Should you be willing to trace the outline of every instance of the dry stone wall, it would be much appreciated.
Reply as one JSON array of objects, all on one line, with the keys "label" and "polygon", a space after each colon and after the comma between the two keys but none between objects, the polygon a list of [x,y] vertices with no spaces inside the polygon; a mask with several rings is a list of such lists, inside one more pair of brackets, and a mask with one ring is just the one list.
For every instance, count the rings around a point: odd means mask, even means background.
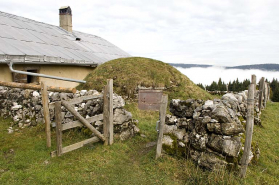
[{"label": "dry stone wall", "polygon": [[[39,91],[18,89],[19,88],[9,88],[0,86],[0,115],[5,118],[10,116],[13,120],[15,126],[11,127],[7,130],[11,133],[14,131],[13,127],[17,126],[21,127],[34,126],[40,123],[44,123],[43,114],[43,109],[41,95]],[[115,136],[119,136],[121,140],[127,139],[135,134],[139,132],[139,128],[136,126],[138,121],[132,118],[132,114],[124,109],[125,102],[124,99],[116,94],[113,94],[113,106],[114,118],[113,120]],[[79,97],[89,95],[98,95],[102,94],[94,90],[82,90],[75,93],[67,93],[49,92],[50,108],[50,117],[53,127],[55,127],[54,108],[54,102],[64,100],[68,100]],[[81,104],[76,104],[75,108],[80,114],[86,118],[94,116],[103,113],[103,99],[99,98],[82,102]],[[74,116],[62,106],[62,124],[77,120]],[[102,133],[103,129],[103,121],[98,121],[96,122],[90,123],[98,130]]]},{"label": "dry stone wall", "polygon": [[[170,103],[170,112],[174,115],[167,115],[164,128],[163,149],[170,154],[181,155],[192,159],[201,167],[213,170],[224,168],[238,168],[244,148],[247,105],[247,96],[248,90],[237,94],[229,93],[224,95],[221,99],[207,100],[208,101],[190,99],[186,100],[173,99]],[[255,161],[259,156],[259,149],[253,142],[252,147],[252,151],[250,155],[250,160],[254,159]],[[255,111],[255,122],[260,124],[258,105],[256,102]]]}]

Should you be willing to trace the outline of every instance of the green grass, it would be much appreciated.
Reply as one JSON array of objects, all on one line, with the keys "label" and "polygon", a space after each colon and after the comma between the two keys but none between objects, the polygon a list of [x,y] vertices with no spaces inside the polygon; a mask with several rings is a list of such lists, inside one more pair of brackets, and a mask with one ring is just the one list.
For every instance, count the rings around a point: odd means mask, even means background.
[{"label": "green grass", "polygon": [[[173,184],[262,184],[279,184],[278,156],[279,156],[278,146],[279,140],[278,135],[279,119],[278,115],[279,109],[279,103],[269,103],[267,109],[262,112],[262,120],[263,128],[255,126],[253,140],[258,142],[261,152],[261,157],[258,163],[248,167],[247,175],[247,179],[239,179],[236,172],[229,172],[225,171],[215,172],[204,171],[196,166],[192,161],[172,156],[165,155],[157,161],[154,160],[155,154],[155,146],[149,147],[145,144],[155,141],[157,137],[155,129],[155,124],[159,116],[158,112],[144,111],[138,110],[135,103],[129,103],[125,108],[133,113],[134,118],[138,119],[141,133],[147,137],[137,136],[127,141],[122,142],[118,140],[111,146],[103,146],[102,143],[89,145],[59,157],[51,158],[49,153],[55,149],[55,132],[52,130],[52,141],[53,145],[50,150],[46,146],[45,135],[43,125],[22,129],[9,135],[7,132],[11,120],[5,120],[0,117],[0,184]],[[87,137],[76,129],[75,131],[63,132],[63,143],[70,144],[82,140]]]},{"label": "green grass", "polygon": [[85,79],[88,82],[77,87],[77,89],[95,89],[99,91],[102,91],[107,79],[114,79],[114,90],[117,94],[127,96],[130,98],[134,98],[135,90],[138,86],[138,85],[146,87],[164,87],[165,89],[164,93],[168,94],[170,99],[186,99],[191,98],[208,99],[212,99],[211,95],[199,87],[194,84],[191,80],[169,64],[160,61],[147,58],[133,57],[129,58],[122,58],[110,61],[98,66],[93,72],[88,75]]}]

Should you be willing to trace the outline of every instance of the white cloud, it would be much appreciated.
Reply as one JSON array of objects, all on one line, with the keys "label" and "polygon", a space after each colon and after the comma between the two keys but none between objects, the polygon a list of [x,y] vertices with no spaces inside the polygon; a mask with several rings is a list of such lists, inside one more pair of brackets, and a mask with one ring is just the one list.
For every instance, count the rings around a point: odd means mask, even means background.
[{"label": "white cloud", "polygon": [[209,85],[214,81],[218,82],[219,78],[220,78],[226,83],[232,82],[238,78],[239,81],[244,81],[242,80],[249,79],[249,81],[254,73],[257,77],[257,82],[263,77],[269,80],[271,82],[274,77],[275,79],[279,77],[279,72],[274,72],[258,70],[250,70],[230,69],[226,69],[223,67],[219,67],[199,68],[184,68],[178,67],[177,69],[195,83],[201,83],[205,85]]},{"label": "white cloud", "polygon": [[139,1],[133,0],[83,0],[79,1],[73,0],[50,0],[46,1],[28,0],[23,1],[17,0],[1,0],[0,5],[0,11],[11,13],[47,23],[58,25],[58,7],[65,5],[70,5],[73,11],[73,29],[100,36],[118,46],[133,55],[159,59],[165,62],[186,63],[213,64],[221,66],[232,66],[246,64],[269,63],[279,63],[278,43],[279,37],[278,32],[279,12],[277,9],[279,1],[273,0],[197,0],[193,1],[143,0]]}]

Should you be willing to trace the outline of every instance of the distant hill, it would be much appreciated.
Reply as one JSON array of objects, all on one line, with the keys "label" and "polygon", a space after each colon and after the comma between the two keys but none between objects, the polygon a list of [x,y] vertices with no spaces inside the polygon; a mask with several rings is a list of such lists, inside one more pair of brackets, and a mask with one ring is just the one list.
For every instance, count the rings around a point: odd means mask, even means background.
[{"label": "distant hill", "polygon": [[212,67],[212,65],[206,65],[200,64],[202,65],[198,64],[182,64],[172,63],[168,63],[171,65],[175,67],[189,68],[198,67],[205,68]]},{"label": "distant hill", "polygon": [[[256,69],[266,71],[279,71],[279,64],[256,64],[252,65],[245,65],[229,67],[225,67],[223,68],[230,69],[244,69],[242,70]],[[168,63],[171,65],[175,67],[189,68],[198,67],[204,68],[213,67],[213,65],[194,64],[182,64],[172,63]]]}]

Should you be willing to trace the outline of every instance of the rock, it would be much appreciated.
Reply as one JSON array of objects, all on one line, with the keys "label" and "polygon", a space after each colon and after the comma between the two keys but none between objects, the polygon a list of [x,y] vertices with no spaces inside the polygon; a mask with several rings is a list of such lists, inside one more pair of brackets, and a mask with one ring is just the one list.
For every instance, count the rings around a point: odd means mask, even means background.
[{"label": "rock", "polygon": [[174,141],[170,136],[166,135],[164,135],[162,141],[162,145],[165,145],[172,148],[174,147],[173,143]]},{"label": "rock", "polygon": [[211,111],[214,106],[213,101],[212,100],[208,100],[206,101],[205,101],[204,105],[202,107],[204,110],[209,109],[211,109]]},{"label": "rock", "polygon": [[175,116],[170,115],[166,115],[165,124],[170,125],[176,125],[178,121],[177,117]]},{"label": "rock", "polygon": [[120,140],[122,141],[126,140],[131,137],[133,136],[133,132],[132,134],[133,131],[129,129],[128,129],[124,131],[120,134]]},{"label": "rock", "polygon": [[113,109],[120,108],[125,106],[125,102],[123,98],[122,97],[115,94],[113,94]]},{"label": "rock", "polygon": [[176,116],[182,118],[180,117],[192,118],[193,116],[194,111],[196,108],[197,107],[201,105],[196,101],[192,99],[185,100],[173,99],[170,103],[170,112]]},{"label": "rock", "polygon": [[190,155],[193,160],[194,158],[194,162],[195,160],[199,166],[213,171],[225,169],[228,163],[220,159],[215,155],[211,153],[204,152],[192,151],[194,150],[190,151]]},{"label": "rock", "polygon": [[164,125],[164,129],[163,133],[166,134],[172,134],[177,130],[177,126],[175,125]]},{"label": "rock", "polygon": [[205,124],[209,122],[211,122],[212,119],[210,118],[212,117],[206,116],[204,117],[203,118],[202,123]]},{"label": "rock", "polygon": [[54,101],[59,101],[60,99],[60,94],[57,92],[53,93],[52,93],[50,97],[51,100]]},{"label": "rock", "polygon": [[39,92],[35,91],[34,90],[32,94],[34,98],[35,97],[40,97],[40,96]]},{"label": "rock", "polygon": [[13,111],[18,110],[22,108],[22,105],[13,105],[15,106],[11,107],[11,110],[15,110]]},{"label": "rock", "polygon": [[242,125],[234,122],[230,123],[207,123],[207,128],[209,132],[212,132],[217,134],[226,135],[233,135],[241,133],[244,133],[245,131]]},{"label": "rock", "polygon": [[189,136],[190,140],[191,146],[197,150],[202,151],[204,151],[206,148],[206,144],[208,141],[208,136],[206,135],[201,135],[197,134],[199,133],[191,132]]},{"label": "rock", "polygon": [[210,147],[213,150],[223,154],[225,156],[237,157],[241,148],[241,144],[240,137],[221,136],[219,135],[218,135],[212,134],[207,144],[209,148]]},{"label": "rock", "polygon": [[140,129],[136,126],[135,125],[133,126],[134,134],[136,134],[140,133]]},{"label": "rock", "polygon": [[232,118],[231,117],[228,110],[225,106],[220,106],[216,108],[212,111],[212,118],[217,120],[218,122],[223,123],[233,122]]},{"label": "rock", "polygon": [[123,109],[120,109],[118,108],[114,110],[113,120],[113,124],[119,124],[119,125],[124,123],[125,122],[130,121],[132,118],[132,114],[129,112]]},{"label": "rock", "polygon": [[12,127],[10,127],[7,129],[9,134],[12,134],[14,131]]},{"label": "rock", "polygon": [[86,95],[87,91],[88,90],[81,90],[80,93],[81,97],[82,96]]},{"label": "rock", "polygon": [[178,144],[178,146],[183,147],[187,146],[182,142],[180,141]]},{"label": "rock", "polygon": [[176,129],[178,130],[174,130],[173,133],[176,138],[180,140],[183,140],[183,138],[186,133],[185,129]]},{"label": "rock", "polygon": [[234,94],[232,93],[228,93],[222,96],[224,97],[221,98],[228,98],[236,102],[238,102],[238,101]]},{"label": "rock", "polygon": [[41,105],[35,105],[35,111],[39,111],[43,108],[42,107]]}]

